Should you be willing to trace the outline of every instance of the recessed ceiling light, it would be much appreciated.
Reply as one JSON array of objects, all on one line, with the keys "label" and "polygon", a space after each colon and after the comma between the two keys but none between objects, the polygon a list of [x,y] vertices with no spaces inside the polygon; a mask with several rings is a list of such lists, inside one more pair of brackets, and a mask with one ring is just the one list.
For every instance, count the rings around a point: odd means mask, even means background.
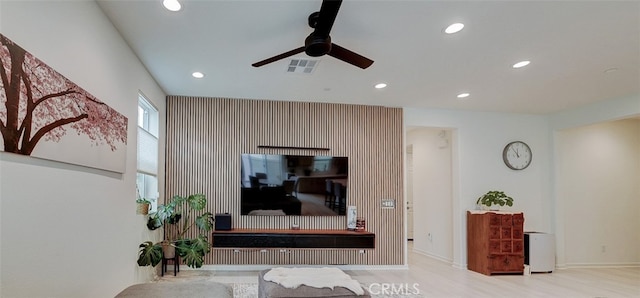
[{"label": "recessed ceiling light", "polygon": [[516,63],[511,67],[516,68],[520,68],[526,66],[530,64],[530,61],[526,60],[523,61],[521,61]]},{"label": "recessed ceiling light", "polygon": [[205,75],[201,72],[193,72],[192,75],[195,78],[203,78]]},{"label": "recessed ceiling light", "polygon": [[163,6],[167,9],[171,11],[177,11],[181,10],[181,4],[177,1],[179,0],[163,0]]},{"label": "recessed ceiling light", "polygon": [[460,23],[456,23],[449,25],[444,31],[445,33],[450,34],[456,33],[460,31],[464,28],[464,24]]},{"label": "recessed ceiling light", "polygon": [[461,93],[457,95],[457,98],[465,98],[471,95],[468,93]]},{"label": "recessed ceiling light", "polygon": [[377,89],[381,89],[387,87],[387,84],[385,83],[379,83],[374,86]]},{"label": "recessed ceiling light", "polygon": [[618,71],[618,68],[613,67],[615,68],[610,68],[605,70],[604,73],[607,74],[608,74]]}]

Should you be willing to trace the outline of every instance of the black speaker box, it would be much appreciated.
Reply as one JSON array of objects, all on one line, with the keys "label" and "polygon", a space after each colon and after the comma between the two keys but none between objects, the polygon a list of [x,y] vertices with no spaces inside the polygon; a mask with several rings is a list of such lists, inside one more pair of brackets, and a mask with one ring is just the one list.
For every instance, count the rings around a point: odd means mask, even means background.
[{"label": "black speaker box", "polygon": [[215,230],[231,230],[232,228],[231,218],[231,214],[227,213],[216,213],[215,216]]}]

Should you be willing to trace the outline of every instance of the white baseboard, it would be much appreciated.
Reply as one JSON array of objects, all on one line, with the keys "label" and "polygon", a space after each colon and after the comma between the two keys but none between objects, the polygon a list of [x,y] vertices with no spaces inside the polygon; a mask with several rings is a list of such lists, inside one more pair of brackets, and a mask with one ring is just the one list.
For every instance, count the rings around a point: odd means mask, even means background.
[{"label": "white baseboard", "polygon": [[557,264],[556,267],[558,269],[562,269],[583,268],[612,268],[635,267],[640,267],[640,262],[632,262],[630,263],[577,263]]},{"label": "white baseboard", "polygon": [[435,255],[426,251],[414,248],[413,251],[415,253],[429,257],[445,263],[453,265],[453,264],[452,260],[446,258],[438,255]]}]

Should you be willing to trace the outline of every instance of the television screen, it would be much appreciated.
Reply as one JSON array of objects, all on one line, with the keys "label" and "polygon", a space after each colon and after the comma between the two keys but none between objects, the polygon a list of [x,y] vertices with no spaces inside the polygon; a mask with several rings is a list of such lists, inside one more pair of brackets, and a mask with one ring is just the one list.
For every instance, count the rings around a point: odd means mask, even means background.
[{"label": "television screen", "polygon": [[334,216],[345,215],[347,203],[348,169],[348,157],[320,156],[288,155],[241,154],[241,215],[293,215],[316,216]]}]

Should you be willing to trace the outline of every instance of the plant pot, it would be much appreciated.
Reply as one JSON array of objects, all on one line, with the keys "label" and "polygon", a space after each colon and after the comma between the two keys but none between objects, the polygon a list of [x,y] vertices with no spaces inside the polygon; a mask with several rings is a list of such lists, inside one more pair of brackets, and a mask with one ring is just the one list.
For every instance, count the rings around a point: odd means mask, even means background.
[{"label": "plant pot", "polygon": [[176,249],[174,245],[168,241],[164,241],[161,243],[163,252],[163,257],[166,259],[170,259],[175,258]]},{"label": "plant pot", "polygon": [[480,205],[480,210],[487,211],[500,211],[500,207],[499,205],[495,205],[487,206],[483,204]]},{"label": "plant pot", "polygon": [[147,215],[150,207],[150,204],[146,203],[138,203],[137,206],[136,213],[139,214],[143,215]]}]

